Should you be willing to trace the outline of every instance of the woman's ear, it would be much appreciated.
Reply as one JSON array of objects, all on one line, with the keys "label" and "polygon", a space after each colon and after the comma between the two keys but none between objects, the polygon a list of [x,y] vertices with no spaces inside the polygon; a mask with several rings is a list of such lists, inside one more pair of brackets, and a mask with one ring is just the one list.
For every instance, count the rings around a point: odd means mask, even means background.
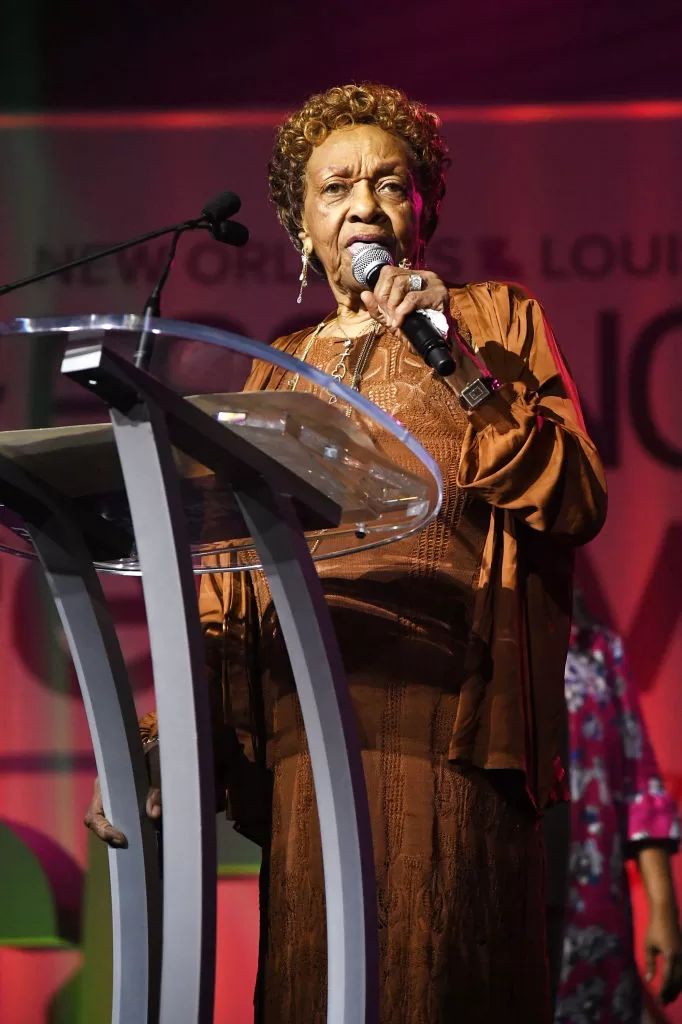
[{"label": "woman's ear", "polygon": [[299,240],[301,241],[302,251],[309,257],[311,256],[313,249],[312,241],[304,225],[298,233]]}]

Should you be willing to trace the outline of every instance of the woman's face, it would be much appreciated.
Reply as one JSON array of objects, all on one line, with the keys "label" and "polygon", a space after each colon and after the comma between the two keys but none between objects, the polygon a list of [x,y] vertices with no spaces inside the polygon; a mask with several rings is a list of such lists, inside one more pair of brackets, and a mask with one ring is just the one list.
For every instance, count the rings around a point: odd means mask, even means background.
[{"label": "woman's face", "polygon": [[361,125],[352,128],[333,131],[312,153],[307,163],[301,240],[308,249],[312,248],[324,267],[330,284],[336,296],[358,294],[362,289],[353,277],[351,270],[352,256],[348,248],[353,242],[377,242],[390,250],[397,265],[404,257],[414,264],[419,248],[419,228],[423,203],[415,185],[408,146],[403,140],[375,126]]}]

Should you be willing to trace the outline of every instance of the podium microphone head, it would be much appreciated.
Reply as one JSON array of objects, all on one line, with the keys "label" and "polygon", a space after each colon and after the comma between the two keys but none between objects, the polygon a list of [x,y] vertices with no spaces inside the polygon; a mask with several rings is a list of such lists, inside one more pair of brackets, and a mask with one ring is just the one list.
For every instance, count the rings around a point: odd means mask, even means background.
[{"label": "podium microphone head", "polygon": [[231,191],[223,191],[203,207],[202,211],[202,215],[209,223],[212,227],[216,227],[239,211],[241,204],[241,198]]},{"label": "podium microphone head", "polygon": [[237,247],[242,247],[249,241],[249,231],[243,224],[234,221],[226,220],[210,229],[211,237],[220,242]]}]

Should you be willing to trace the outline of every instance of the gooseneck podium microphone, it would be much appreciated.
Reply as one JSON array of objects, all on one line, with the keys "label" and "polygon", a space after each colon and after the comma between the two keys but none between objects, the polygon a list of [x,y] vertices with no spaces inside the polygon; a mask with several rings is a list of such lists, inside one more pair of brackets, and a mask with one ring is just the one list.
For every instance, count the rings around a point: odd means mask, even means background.
[{"label": "gooseneck podium microphone", "polygon": [[237,212],[241,204],[240,198],[231,192],[223,192],[204,207],[200,217],[174,224],[145,234],[70,262],[7,284],[0,286],[0,297],[18,289],[43,280],[58,274],[98,260],[164,235],[177,232],[181,234],[187,230],[207,229],[217,241],[239,247],[245,245],[249,237],[248,229],[243,225],[229,220],[233,213]]},{"label": "gooseneck podium microphone", "polygon": [[[240,247],[248,241],[249,233],[245,226],[229,219],[241,209],[241,199],[233,192],[227,191],[219,194],[202,209],[202,216],[196,222],[196,227],[205,227],[215,240]],[[145,370],[149,367],[154,347],[154,340],[149,321],[161,315],[160,296],[173,264],[179,238],[184,231],[189,229],[182,224],[175,227],[168,254],[160,275],[144,307],[143,314],[143,325],[133,358],[133,362],[136,367]]]},{"label": "gooseneck podium microphone", "polygon": [[143,310],[144,322],[133,361],[138,368],[147,369],[153,350],[153,336],[149,327],[150,318],[160,316],[160,295],[170,271],[180,236],[187,230],[207,229],[216,241],[239,247],[245,245],[249,238],[249,231],[243,224],[229,220],[241,208],[241,199],[232,191],[224,191],[209,202],[202,210],[200,217],[174,224],[126,241],[40,273],[23,278],[0,287],[0,297],[18,289],[144,243],[172,232],[173,237],[167,258],[159,278]]},{"label": "gooseneck podium microphone", "polygon": [[[441,376],[448,376],[455,371],[455,362],[446,341],[429,319],[428,311],[416,310],[407,314],[400,328],[425,362]],[[353,245],[352,272],[355,279],[369,290],[374,290],[382,268],[388,265],[395,265],[392,256],[388,249],[376,243],[357,243]]]}]

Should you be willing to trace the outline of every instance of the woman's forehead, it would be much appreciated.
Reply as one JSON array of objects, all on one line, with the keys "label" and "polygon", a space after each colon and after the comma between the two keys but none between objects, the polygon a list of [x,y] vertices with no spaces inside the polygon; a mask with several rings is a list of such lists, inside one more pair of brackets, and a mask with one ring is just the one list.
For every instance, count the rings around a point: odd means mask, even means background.
[{"label": "woman's forehead", "polygon": [[410,163],[408,145],[400,138],[374,125],[358,125],[332,131],[321,144],[315,147],[308,161],[307,170],[309,174],[323,173],[328,170],[337,173],[353,173],[360,169],[366,169],[375,172],[385,168],[389,171],[398,167],[408,168]]}]

